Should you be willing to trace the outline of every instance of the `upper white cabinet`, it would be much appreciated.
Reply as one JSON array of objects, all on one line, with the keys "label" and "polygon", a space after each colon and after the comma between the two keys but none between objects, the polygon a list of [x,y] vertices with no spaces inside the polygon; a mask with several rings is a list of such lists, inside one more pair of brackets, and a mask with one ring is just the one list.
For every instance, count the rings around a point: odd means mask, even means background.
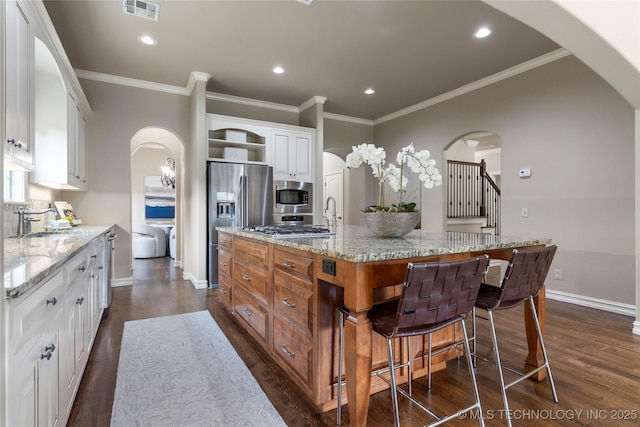
[{"label": "upper white cabinet", "polygon": [[278,129],[272,131],[270,140],[267,148],[271,162],[274,168],[273,175],[274,180],[292,180],[313,182],[313,133],[309,131],[305,132],[288,130],[282,130]]},{"label": "upper white cabinet", "polygon": [[5,9],[5,79],[4,83],[5,97],[5,119],[4,162],[30,171],[33,167],[34,136],[34,39],[33,18],[26,2],[19,0],[8,0],[3,2]]},{"label": "upper white cabinet", "polygon": [[52,188],[70,190],[87,190],[87,182],[85,171],[85,152],[84,145],[85,119],[79,104],[77,95],[72,89],[68,79],[64,78],[60,68],[50,49],[40,38],[35,37],[35,141],[36,145],[35,168],[31,176],[32,182]]}]

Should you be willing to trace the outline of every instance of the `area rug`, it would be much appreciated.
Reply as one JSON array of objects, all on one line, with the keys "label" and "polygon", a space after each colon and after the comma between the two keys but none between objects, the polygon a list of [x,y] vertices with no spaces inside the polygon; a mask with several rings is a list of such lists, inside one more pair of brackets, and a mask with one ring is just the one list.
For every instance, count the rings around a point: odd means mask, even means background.
[{"label": "area rug", "polygon": [[207,310],[193,313],[125,322],[111,420],[111,427],[210,426],[287,426]]}]

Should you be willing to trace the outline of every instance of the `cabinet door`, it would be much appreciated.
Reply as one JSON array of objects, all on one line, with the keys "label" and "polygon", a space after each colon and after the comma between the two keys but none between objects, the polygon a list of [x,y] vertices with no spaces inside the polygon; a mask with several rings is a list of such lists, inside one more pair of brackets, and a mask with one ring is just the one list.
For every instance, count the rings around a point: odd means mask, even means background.
[{"label": "cabinet door", "polygon": [[290,172],[296,180],[303,181],[312,181],[312,143],[310,135],[294,133],[290,135],[289,152],[289,156]]},{"label": "cabinet door", "polygon": [[37,425],[40,427],[52,427],[56,425],[59,418],[58,386],[59,364],[58,337],[58,333],[56,332],[48,336],[43,343],[42,350],[37,366],[37,399],[38,421]]},{"label": "cabinet door", "polygon": [[67,180],[69,184],[78,184],[80,181],[80,175],[77,169],[77,158],[78,154],[77,143],[77,103],[74,93],[68,92],[67,117],[67,172],[68,178]]},{"label": "cabinet door", "polygon": [[291,179],[289,161],[290,163],[289,152],[289,136],[286,132],[274,131],[272,134],[272,155],[271,157],[273,161],[273,180],[278,179],[282,180]]},{"label": "cabinet door", "polygon": [[27,8],[26,2],[14,0],[5,1],[6,6],[5,61],[5,91],[6,113],[5,159],[30,169],[33,165],[34,117],[34,83],[35,79],[34,68],[34,40],[31,14]]},{"label": "cabinet door", "polygon": [[273,164],[273,173],[274,179],[287,180],[312,181],[312,169],[313,147],[312,136],[307,133],[296,132],[285,130],[274,130],[272,133],[271,150],[272,149],[271,157]]}]

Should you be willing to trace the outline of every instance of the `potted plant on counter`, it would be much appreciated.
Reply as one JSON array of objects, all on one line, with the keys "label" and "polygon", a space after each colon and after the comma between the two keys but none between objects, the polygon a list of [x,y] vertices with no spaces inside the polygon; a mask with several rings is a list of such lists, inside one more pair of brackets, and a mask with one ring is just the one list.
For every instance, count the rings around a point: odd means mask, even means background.
[{"label": "potted plant on counter", "polygon": [[[430,154],[428,150],[416,151],[412,143],[402,149],[396,156],[396,161],[398,165],[391,163],[385,166],[386,154],[385,150],[374,145],[364,143],[357,146],[352,147],[353,151],[346,157],[346,164],[348,168],[356,168],[365,163],[371,166],[373,175],[378,181],[379,189],[378,204],[363,211],[363,220],[365,225],[375,234],[380,237],[401,237],[413,230],[420,220],[420,212],[416,208],[416,202],[403,202],[402,197],[408,183],[408,179],[404,172],[405,166],[418,175],[418,179],[422,182],[425,188],[429,189],[442,184],[442,177],[437,169],[435,160],[430,159]],[[394,191],[400,194],[400,203],[389,206],[385,206],[383,186],[386,181]]]}]

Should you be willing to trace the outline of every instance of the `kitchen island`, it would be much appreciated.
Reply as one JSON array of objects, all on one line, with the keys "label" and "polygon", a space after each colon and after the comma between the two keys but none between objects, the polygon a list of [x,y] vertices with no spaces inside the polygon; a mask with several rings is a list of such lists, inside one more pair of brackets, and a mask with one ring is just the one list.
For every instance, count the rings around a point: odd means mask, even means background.
[{"label": "kitchen island", "polygon": [[[219,228],[220,254],[220,270],[219,285],[222,298],[228,308],[314,402],[322,410],[335,409],[337,393],[337,308],[343,305],[350,311],[345,327],[345,378],[351,425],[366,425],[369,395],[388,387],[385,382],[370,376],[371,371],[387,364],[384,340],[373,336],[367,312],[374,304],[399,295],[408,262],[443,261],[488,254],[492,259],[509,259],[514,248],[542,248],[552,241],[547,238],[513,237],[454,232],[428,232],[416,230],[400,239],[378,239],[364,227],[343,226],[330,236],[276,237],[235,228]],[[414,361],[414,378],[427,374],[428,340],[424,339],[405,350],[399,342],[400,353],[410,354]],[[526,319],[529,352],[524,365],[536,367],[542,363],[532,319]],[[453,341],[457,332],[454,328],[448,328],[432,339],[434,350]],[[434,369],[444,369],[446,360],[459,356],[455,349],[434,356]],[[544,289],[537,299],[539,317],[544,325]],[[401,381],[406,381],[406,374],[402,372]]]}]

